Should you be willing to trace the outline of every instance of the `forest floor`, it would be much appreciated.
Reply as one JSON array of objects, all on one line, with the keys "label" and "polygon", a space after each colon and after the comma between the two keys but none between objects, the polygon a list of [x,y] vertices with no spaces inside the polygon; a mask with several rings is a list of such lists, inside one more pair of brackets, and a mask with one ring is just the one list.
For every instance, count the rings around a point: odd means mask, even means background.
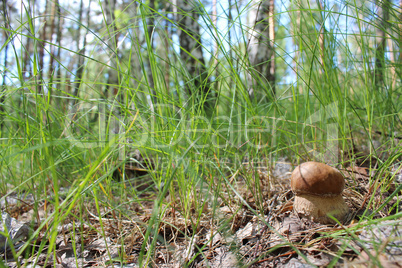
[{"label": "forest floor", "polygon": [[[376,169],[356,166],[340,170],[346,177],[346,186],[343,195],[350,209],[349,217],[343,224],[327,225],[316,223],[299,217],[293,213],[293,194],[290,190],[290,173],[294,167],[293,163],[282,161],[274,164],[272,168],[258,170],[261,200],[248,191],[241,174],[245,172],[251,172],[246,164],[236,175],[234,187],[239,195],[229,197],[233,201],[229,205],[221,200],[228,193],[222,193],[215,208],[211,208],[212,200],[205,200],[201,215],[188,215],[184,217],[180,210],[175,208],[174,202],[180,203],[170,195],[166,199],[170,204],[168,209],[161,208],[160,222],[157,237],[151,238],[143,252],[147,250],[154,238],[156,244],[154,253],[148,263],[152,267],[306,267],[333,265],[337,267],[401,267],[402,259],[402,219],[396,215],[402,211],[402,200],[399,194],[391,196],[402,180],[402,170],[396,165],[388,172],[383,172],[381,181]],[[136,197],[149,201],[121,204],[120,209],[132,213],[123,215],[107,206],[97,209],[95,204],[88,203],[81,206],[81,210],[74,213],[85,215],[81,223],[71,216],[65,223],[58,227],[54,253],[49,255],[46,246],[38,252],[39,246],[30,247],[22,259],[14,260],[10,251],[3,253],[3,260],[10,267],[21,265],[28,267],[137,267],[144,238],[154,207],[151,192],[148,196]],[[12,194],[7,197],[7,202],[1,204],[6,212],[19,222],[30,222],[34,214],[32,197]],[[49,202],[40,202],[34,228],[48,215],[52,208]],[[378,211],[374,209],[390,198],[392,200]],[[40,234],[36,241],[37,246],[45,237]],[[263,202],[264,211],[259,211],[259,202]],[[364,219],[372,213],[376,214],[368,220]],[[97,211],[105,211],[101,217]],[[374,178],[379,182],[385,183],[373,183]],[[191,212],[197,214],[195,209]]]}]

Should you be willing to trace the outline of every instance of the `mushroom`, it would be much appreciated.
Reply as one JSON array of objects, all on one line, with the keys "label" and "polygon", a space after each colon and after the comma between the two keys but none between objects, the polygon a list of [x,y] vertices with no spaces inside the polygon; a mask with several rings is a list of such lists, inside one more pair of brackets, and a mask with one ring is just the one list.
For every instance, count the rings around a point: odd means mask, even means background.
[{"label": "mushroom", "polygon": [[291,176],[291,188],[295,195],[294,207],[294,211],[300,215],[304,216],[320,223],[335,223],[328,215],[331,215],[340,221],[344,220],[348,212],[348,207],[342,197],[342,192],[344,188],[345,182],[343,175],[336,169],[325,164],[316,162],[305,162],[295,168]]}]

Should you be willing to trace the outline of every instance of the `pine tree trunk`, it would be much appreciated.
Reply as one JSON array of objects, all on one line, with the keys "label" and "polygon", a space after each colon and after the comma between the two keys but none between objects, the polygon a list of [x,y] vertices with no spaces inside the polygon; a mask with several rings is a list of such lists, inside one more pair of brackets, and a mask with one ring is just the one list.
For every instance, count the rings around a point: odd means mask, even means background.
[{"label": "pine tree trunk", "polygon": [[[399,48],[399,50],[398,52],[395,48],[395,69],[394,67],[395,73],[395,82],[399,77],[399,81],[401,76],[402,78],[402,23],[400,23],[397,27],[397,32],[398,30],[397,37],[398,37],[397,44]],[[400,22],[402,21],[402,0],[400,0],[399,3],[399,16],[395,18],[399,19]],[[397,57],[398,53],[400,55]],[[392,87],[395,88],[395,86]]]},{"label": "pine tree trunk", "polygon": [[116,0],[104,0],[104,8],[106,15],[108,31],[108,41],[107,43],[109,47],[110,55],[109,54],[110,62],[110,67],[108,67],[108,73],[106,85],[104,93],[104,97],[107,99],[110,92],[113,96],[116,91],[116,87],[118,84],[118,80],[115,61],[115,49],[117,46],[117,30],[115,24],[115,20],[114,13],[116,6]]},{"label": "pine tree trunk", "polygon": [[[4,64],[3,62],[4,69],[2,73],[2,92],[0,100],[0,112],[1,116],[0,121],[0,129],[4,128],[3,127],[3,114],[5,111],[4,106],[5,98],[6,84],[7,73],[8,63],[8,51],[9,43],[7,43],[4,50]],[[2,11],[3,12],[4,26],[5,29],[9,29],[9,17],[7,7],[7,0],[3,0]],[[7,30],[4,30],[4,37],[6,43],[9,37]]]},{"label": "pine tree trunk", "polygon": [[[166,90],[167,95],[169,95],[170,90],[169,88],[170,84],[169,77],[169,73],[170,72],[166,71],[170,69],[169,56],[170,51],[169,46],[169,40],[171,40],[171,35],[169,29],[170,22],[167,20],[165,20],[165,30],[164,28],[165,34],[164,32],[165,35],[163,39],[165,48],[165,73],[164,77]],[[165,10],[164,8],[165,14],[167,14],[171,12],[170,7],[171,3],[165,3]]]},{"label": "pine tree trunk", "polygon": [[377,27],[377,43],[375,61],[375,82],[377,89],[384,89],[385,62],[386,35],[387,28],[389,17],[389,9],[391,3],[387,0],[377,0],[378,12],[379,19],[379,23]]},{"label": "pine tree trunk", "polygon": [[[150,50],[153,51],[154,47],[153,40],[152,36],[155,29],[155,22],[153,8],[154,10],[155,6],[154,0],[149,0],[149,10],[150,14],[147,20],[147,29],[148,37],[150,41]],[[150,89],[150,91],[154,97],[152,98],[155,104],[157,102],[156,93],[154,88],[155,88],[153,76],[153,72],[151,70],[151,66],[150,57],[148,57],[148,65],[149,71],[147,74],[148,78],[148,82]]]},{"label": "pine tree trunk", "polygon": [[[228,2],[229,7],[228,14],[228,29],[231,29],[232,23],[233,23],[232,6],[232,1],[230,0]],[[231,30],[229,30],[228,33],[228,41],[231,46],[232,42]],[[231,62],[233,59],[233,51],[230,47],[230,52],[229,54]]]},{"label": "pine tree trunk", "polygon": [[[44,70],[44,59],[45,49],[47,37],[46,32],[47,32],[46,21],[46,17],[43,18],[44,21],[40,35],[38,43],[39,43],[39,58],[38,67],[39,81],[36,82],[37,86],[37,91],[38,93],[42,93],[43,86],[42,86],[44,78],[43,76]],[[46,15],[47,14],[48,0],[46,0],[45,5],[44,15]]]},{"label": "pine tree trunk", "polygon": [[[320,26],[320,33],[319,37],[320,51],[321,64],[321,68],[319,68],[319,74],[322,74],[324,70],[325,73],[325,27],[322,25],[318,25],[319,28]],[[323,24],[324,22],[324,18],[323,14],[324,8],[322,4],[322,1],[318,1],[318,3],[321,15],[321,20]]]},{"label": "pine tree trunk", "polygon": [[275,94],[275,49],[274,45],[275,39],[274,5],[274,0],[265,1],[255,0],[253,2],[256,9],[250,13],[250,18],[255,21],[254,26],[251,32],[248,47],[248,53],[251,66],[252,66],[251,75],[252,76],[249,87],[249,92],[251,99],[256,96],[257,92],[262,92],[258,94],[266,95],[263,91],[263,83],[268,83],[270,84],[266,87],[271,89],[272,94]]},{"label": "pine tree trunk", "polygon": [[[32,68],[30,62],[31,64],[30,57],[30,52],[31,48],[32,38],[31,39],[32,34],[29,28],[28,28],[25,46],[23,58],[22,68],[22,72],[24,77],[24,79],[29,79],[31,76]],[[31,11],[31,2],[28,2],[27,7],[28,12],[30,13]]]},{"label": "pine tree trunk", "polygon": [[52,4],[50,22],[50,32],[49,36],[50,48],[50,54],[49,73],[50,80],[49,83],[49,89],[51,92],[53,87],[52,83],[55,77],[55,75],[53,75],[55,62],[55,47],[53,44],[53,35],[55,31],[56,10],[56,8],[57,4],[58,6],[58,0],[55,0]]},{"label": "pine tree trunk", "polygon": [[[79,27],[76,32],[76,38],[75,36],[76,44],[76,51],[78,52],[77,57],[78,57],[77,66],[76,70],[77,69],[74,79],[74,83],[72,95],[74,96],[78,96],[81,83],[82,82],[84,57],[80,55],[85,53],[85,43],[82,48],[80,47],[81,39],[81,27]],[[80,3],[79,13],[78,15],[79,25],[84,24],[82,23],[83,7],[83,0],[81,0]],[[89,12],[90,6],[90,2],[88,8],[87,18],[89,21]],[[86,35],[84,35],[84,40],[86,39]]]},{"label": "pine tree trunk", "polygon": [[[399,23],[399,31],[398,35],[399,49],[399,66],[402,66],[402,23]],[[399,20],[402,21],[402,0],[400,0],[399,5]]]},{"label": "pine tree trunk", "polygon": [[[57,62],[61,62],[60,61],[61,55],[61,49],[62,29],[62,25],[63,21],[62,20],[62,16],[59,3],[58,0],[56,0],[57,4],[56,6],[57,12],[57,27],[56,40],[57,48],[57,52],[55,52],[55,57],[57,60]],[[57,76],[56,76],[59,81],[61,81],[61,69],[59,65],[59,68],[57,68]],[[57,83],[56,86],[59,90],[61,87],[61,83]],[[61,65],[58,63],[56,64]]]},{"label": "pine tree trunk", "polygon": [[189,77],[185,78],[187,84],[186,89],[187,93],[195,99],[199,103],[203,103],[205,108],[211,108],[213,105],[213,95],[210,90],[210,82],[205,65],[205,61],[203,55],[200,31],[200,27],[198,20],[200,12],[199,11],[198,1],[194,0],[189,1],[185,0],[177,0],[178,11],[177,15],[179,40],[180,44],[180,53],[181,59],[188,72]]}]

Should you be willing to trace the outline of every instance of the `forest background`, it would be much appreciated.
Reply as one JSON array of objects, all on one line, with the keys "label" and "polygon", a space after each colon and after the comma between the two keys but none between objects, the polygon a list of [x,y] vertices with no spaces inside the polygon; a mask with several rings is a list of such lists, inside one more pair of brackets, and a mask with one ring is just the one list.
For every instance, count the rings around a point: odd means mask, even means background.
[{"label": "forest background", "polygon": [[[83,212],[89,200],[100,219],[109,212],[127,216],[130,210],[119,205],[136,203],[140,208],[149,207],[150,219],[142,236],[139,262],[152,260],[156,243],[147,241],[155,233],[167,208],[175,208],[186,221],[197,210],[200,216],[206,205],[213,211],[220,206],[216,201],[220,198],[230,203],[241,195],[235,186],[238,180],[245,181],[245,189],[255,195],[255,213],[264,211],[264,197],[258,185],[258,170],[271,171],[278,161],[296,164],[310,160],[321,161],[337,167],[362,166],[379,170],[400,170],[401,149],[402,1],[234,1],[200,1],[52,0],[3,0],[1,7],[1,35],[0,62],[1,186],[2,199],[14,194],[33,194],[34,218],[40,219],[38,214],[47,203],[46,220],[37,221],[36,233],[48,237],[49,254],[57,248],[50,234],[71,217],[85,223]],[[378,200],[370,207],[375,209],[382,205],[384,200]],[[222,192],[230,194],[223,198]]]}]

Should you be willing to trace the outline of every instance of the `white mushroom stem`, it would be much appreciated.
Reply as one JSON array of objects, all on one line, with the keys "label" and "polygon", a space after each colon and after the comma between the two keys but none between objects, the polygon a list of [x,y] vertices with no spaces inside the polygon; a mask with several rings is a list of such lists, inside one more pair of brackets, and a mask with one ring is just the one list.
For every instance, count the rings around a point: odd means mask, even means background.
[{"label": "white mushroom stem", "polygon": [[334,222],[327,216],[330,215],[341,221],[344,219],[348,212],[348,207],[343,199],[341,195],[326,197],[311,195],[296,195],[294,203],[294,208],[295,212],[303,215],[310,218],[315,221],[323,223],[332,223]]}]

